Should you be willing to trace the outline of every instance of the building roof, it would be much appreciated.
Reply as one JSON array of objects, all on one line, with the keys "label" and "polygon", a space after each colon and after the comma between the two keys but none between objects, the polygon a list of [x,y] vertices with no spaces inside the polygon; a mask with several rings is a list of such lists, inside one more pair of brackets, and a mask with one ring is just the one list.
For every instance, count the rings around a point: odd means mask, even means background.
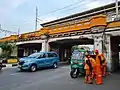
[{"label": "building roof", "polygon": [[[75,20],[81,18],[87,17],[93,15],[99,14],[104,12],[114,10],[115,8],[115,3],[112,3],[110,4],[96,8],[82,12],[71,15],[58,19],[44,23],[40,24],[44,27],[46,27],[57,24],[70,21],[73,20]],[[119,9],[120,7],[120,1],[118,3],[119,5]]]}]

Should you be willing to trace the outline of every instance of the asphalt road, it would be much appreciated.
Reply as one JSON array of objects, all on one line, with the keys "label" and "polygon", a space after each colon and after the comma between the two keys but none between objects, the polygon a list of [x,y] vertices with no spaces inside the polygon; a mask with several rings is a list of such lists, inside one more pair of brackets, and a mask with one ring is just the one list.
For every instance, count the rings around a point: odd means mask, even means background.
[{"label": "asphalt road", "polygon": [[72,79],[69,75],[70,67],[68,66],[63,66],[56,69],[50,69],[40,70],[38,71],[33,73],[29,72],[19,72],[17,68],[15,68],[3,69],[1,73],[0,71],[0,90],[119,90],[120,88],[120,73],[116,73],[112,74],[109,76],[105,78],[104,77],[103,85],[90,84],[85,84],[84,81],[84,77],[80,77],[76,79]]}]

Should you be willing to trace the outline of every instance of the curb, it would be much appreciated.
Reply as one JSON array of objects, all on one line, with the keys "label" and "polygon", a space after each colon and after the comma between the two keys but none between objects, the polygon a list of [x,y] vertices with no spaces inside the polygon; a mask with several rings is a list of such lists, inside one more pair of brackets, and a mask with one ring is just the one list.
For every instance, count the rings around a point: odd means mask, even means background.
[{"label": "curb", "polygon": [[[18,66],[18,64],[3,64],[2,67],[10,68],[13,67]],[[70,64],[65,62],[65,63],[60,62],[62,63],[59,63],[59,66],[65,66]]]},{"label": "curb", "polygon": [[18,66],[18,64],[3,64],[2,67],[11,67]]},{"label": "curb", "polygon": [[17,64],[12,64],[12,67],[17,66],[19,65]]}]

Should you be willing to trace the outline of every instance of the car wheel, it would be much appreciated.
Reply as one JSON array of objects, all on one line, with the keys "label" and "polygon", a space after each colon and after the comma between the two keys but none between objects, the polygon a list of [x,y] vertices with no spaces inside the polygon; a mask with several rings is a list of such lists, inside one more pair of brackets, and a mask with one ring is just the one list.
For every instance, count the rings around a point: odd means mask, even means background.
[{"label": "car wheel", "polygon": [[53,67],[55,69],[58,67],[56,62],[55,64],[54,62]]},{"label": "car wheel", "polygon": [[37,70],[37,66],[33,64],[32,66],[31,64],[30,70],[31,72],[35,72]]}]

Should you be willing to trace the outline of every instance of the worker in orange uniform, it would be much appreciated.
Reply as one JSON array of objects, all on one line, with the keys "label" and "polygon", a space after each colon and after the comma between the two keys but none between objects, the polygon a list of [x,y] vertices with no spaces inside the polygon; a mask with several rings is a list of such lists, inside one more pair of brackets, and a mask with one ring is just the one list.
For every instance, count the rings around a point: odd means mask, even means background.
[{"label": "worker in orange uniform", "polygon": [[106,63],[106,59],[104,55],[104,53],[102,53],[101,56],[102,64],[102,68],[101,66],[102,70],[102,75],[103,77],[107,75],[106,68],[107,68]]},{"label": "worker in orange uniform", "polygon": [[94,68],[96,64],[94,59],[90,57],[88,53],[86,53],[85,56],[85,65],[84,69],[86,70],[85,83],[92,84],[93,82],[92,83],[92,78],[91,77],[93,76],[94,72],[93,73],[94,69]]},{"label": "worker in orange uniform", "polygon": [[103,83],[102,80],[102,73],[101,69],[102,65],[102,60],[101,55],[100,55],[98,50],[95,50],[96,58],[95,62],[96,60],[96,84],[98,84],[99,85]]}]

